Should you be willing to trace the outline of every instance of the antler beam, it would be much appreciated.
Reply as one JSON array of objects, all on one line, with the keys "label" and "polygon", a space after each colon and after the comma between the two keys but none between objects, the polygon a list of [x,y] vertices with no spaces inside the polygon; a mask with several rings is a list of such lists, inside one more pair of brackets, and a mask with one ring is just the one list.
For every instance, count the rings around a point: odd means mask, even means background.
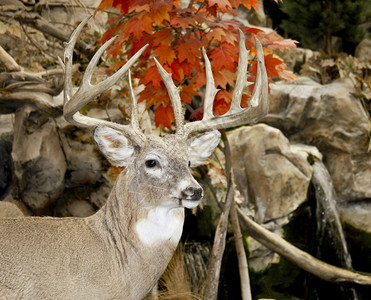
[{"label": "antler beam", "polygon": [[108,121],[93,118],[80,114],[79,110],[101,93],[109,89],[126,73],[148,46],[148,44],[143,47],[133,56],[113,75],[101,82],[95,85],[91,85],[91,79],[95,68],[98,62],[100,57],[107,48],[112,44],[116,37],[112,38],[103,45],[100,48],[92,58],[86,70],[80,86],[74,95],[72,95],[72,66],[73,52],[77,39],[83,28],[92,16],[90,16],[82,21],[72,34],[70,40],[66,46],[64,56],[64,62],[61,62],[65,72],[64,103],[64,116],[67,121],[75,125],[84,127],[94,129],[98,126],[106,126],[120,131],[126,133],[127,137],[140,145],[143,141],[143,135],[139,129],[137,113],[133,113],[136,108],[136,101],[131,90],[130,92],[132,108],[132,117],[130,125],[123,125]]},{"label": "antler beam", "polygon": [[258,66],[256,80],[253,94],[245,109],[240,106],[243,91],[248,85],[247,79],[248,52],[245,46],[245,39],[243,34],[240,30],[239,39],[239,63],[236,83],[232,99],[230,110],[225,114],[221,116],[214,116],[212,112],[213,101],[217,90],[214,85],[210,63],[204,51],[205,64],[207,77],[206,94],[204,102],[204,116],[202,120],[188,123],[185,126],[185,134],[186,136],[193,132],[198,132],[216,129],[222,129],[256,122],[267,114],[269,105],[268,100],[268,81],[264,61],[264,56],[262,46],[259,40],[255,38],[257,53],[256,58]]}]

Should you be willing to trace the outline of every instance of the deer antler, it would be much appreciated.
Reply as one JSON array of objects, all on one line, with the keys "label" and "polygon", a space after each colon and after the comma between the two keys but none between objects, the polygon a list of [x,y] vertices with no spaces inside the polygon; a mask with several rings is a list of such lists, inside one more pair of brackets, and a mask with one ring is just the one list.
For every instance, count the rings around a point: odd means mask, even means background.
[{"label": "deer antler", "polygon": [[93,129],[99,126],[106,126],[125,133],[127,137],[140,145],[143,143],[144,135],[139,128],[139,123],[136,108],[137,104],[132,90],[130,74],[129,75],[130,100],[131,104],[131,123],[128,125],[123,125],[108,121],[93,118],[80,114],[79,110],[101,93],[109,89],[120,79],[123,74],[127,72],[145,50],[148,44],[143,47],[132,57],[113,75],[101,82],[95,85],[91,84],[92,75],[100,57],[103,53],[116,38],[115,36],[101,46],[91,60],[86,70],[79,88],[76,93],[72,96],[72,68],[73,50],[75,46],[77,38],[85,25],[91,17],[91,15],[81,22],[72,34],[69,42],[67,43],[64,54],[64,62],[61,62],[65,72],[64,101],[64,108],[63,113],[66,120],[72,124]]},{"label": "deer antler", "polygon": [[207,131],[215,129],[220,129],[238,126],[244,124],[257,122],[261,118],[268,113],[268,81],[264,61],[264,56],[262,46],[259,40],[255,37],[257,53],[256,58],[258,64],[257,75],[253,94],[246,108],[241,108],[242,91],[248,86],[247,77],[248,55],[250,51],[246,51],[244,35],[240,29],[239,34],[239,59],[237,77],[235,88],[233,93],[230,110],[222,116],[214,116],[212,111],[214,98],[218,91],[215,87],[214,81],[209,60],[204,49],[202,51],[205,60],[206,76],[206,90],[204,102],[204,115],[202,120],[191,122],[183,125],[183,116],[179,93],[179,88],[176,87],[171,79],[171,75],[166,72],[156,60],[158,69],[167,89],[173,107],[177,129],[176,133],[181,136],[187,136],[193,132]]}]

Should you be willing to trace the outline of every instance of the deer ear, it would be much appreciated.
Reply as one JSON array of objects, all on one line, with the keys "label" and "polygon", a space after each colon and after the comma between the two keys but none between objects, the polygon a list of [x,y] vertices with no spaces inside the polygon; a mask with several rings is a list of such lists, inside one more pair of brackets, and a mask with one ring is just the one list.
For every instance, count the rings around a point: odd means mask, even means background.
[{"label": "deer ear", "polygon": [[120,132],[108,127],[104,126],[98,126],[95,130],[94,134],[94,138],[98,146],[102,152],[110,162],[112,164],[119,167],[126,166],[131,162],[133,157],[134,151],[134,145]]},{"label": "deer ear", "polygon": [[191,167],[195,167],[203,164],[206,159],[211,155],[219,143],[221,135],[218,130],[213,130],[199,136],[191,140],[188,144],[189,159]]}]

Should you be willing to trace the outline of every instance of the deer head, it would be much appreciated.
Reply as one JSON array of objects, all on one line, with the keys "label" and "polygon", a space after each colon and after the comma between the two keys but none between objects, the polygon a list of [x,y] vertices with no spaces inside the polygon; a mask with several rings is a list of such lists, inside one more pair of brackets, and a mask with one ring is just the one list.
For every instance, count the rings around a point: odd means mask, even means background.
[{"label": "deer head", "polygon": [[[254,91],[248,106],[244,109],[240,106],[243,90],[248,86],[247,79],[248,53],[245,46],[245,39],[241,30],[239,41],[239,61],[237,79],[229,111],[221,116],[214,116],[212,111],[214,98],[218,91],[215,87],[209,60],[204,50],[202,50],[205,62],[207,83],[204,104],[204,119],[184,124],[183,110],[179,93],[180,89],[174,85],[171,77],[155,59],[156,64],[169,94],[175,117],[176,133],[161,138],[153,135],[147,136],[140,130],[138,121],[137,104],[131,84],[130,68],[144,51],[148,45],[139,50],[130,60],[113,75],[105,80],[95,85],[91,85],[91,78],[99,58],[115,39],[114,37],[105,43],[96,53],[89,64],[83,77],[81,85],[75,94],[71,96],[72,85],[71,76],[73,48],[82,29],[90,18],[86,18],[74,31],[66,48],[64,60],[66,78],[65,83],[64,114],[66,120],[75,125],[94,129],[94,137],[100,149],[112,164],[126,167],[126,174],[130,173],[130,187],[136,193],[138,200],[149,205],[157,205],[164,201],[169,205],[178,205],[190,208],[195,207],[201,199],[203,193],[201,188],[190,173],[189,168],[203,163],[212,154],[220,139],[220,133],[216,130],[258,121],[268,111],[267,80],[261,43],[256,39],[258,69]],[[114,85],[122,75],[128,71],[128,78],[130,94],[131,116],[129,125],[123,125],[103,120],[94,119],[83,115],[78,112],[81,108],[101,93]],[[193,133],[207,131],[204,134],[194,137]],[[167,196],[165,201],[163,195]]]}]

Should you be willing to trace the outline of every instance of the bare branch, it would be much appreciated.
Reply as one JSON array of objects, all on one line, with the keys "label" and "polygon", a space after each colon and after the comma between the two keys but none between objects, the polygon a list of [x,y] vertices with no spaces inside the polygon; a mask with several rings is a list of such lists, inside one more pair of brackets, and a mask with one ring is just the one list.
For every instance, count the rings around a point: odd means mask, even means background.
[{"label": "bare branch", "polygon": [[21,68],[16,62],[13,58],[14,57],[10,56],[0,45],[0,63],[3,64],[7,71],[12,72],[17,71],[21,71]]},{"label": "bare branch", "polygon": [[363,285],[371,285],[371,276],[368,274],[363,274],[348,270],[333,266],[324,262],[297,248],[277,235],[271,232],[258,224],[245,215],[239,208],[237,208],[242,226],[241,228],[246,235],[249,235],[256,240],[272,251],[277,253],[304,270],[324,280],[340,284],[351,283],[355,283]]},{"label": "bare branch", "polygon": [[238,260],[239,271],[240,277],[241,292],[241,296],[242,300],[251,300],[252,298],[251,291],[249,274],[248,269],[248,264],[246,255],[243,242],[242,235],[241,231],[236,207],[236,203],[233,201],[230,213],[230,220],[234,234],[234,238],[236,247],[236,251]]},{"label": "bare branch", "polygon": [[3,113],[6,112],[6,113],[13,112],[18,108],[23,105],[27,103],[33,104],[39,109],[44,112],[49,114],[54,117],[60,116],[62,113],[62,103],[53,103],[53,98],[50,94],[38,92],[33,92],[23,91],[21,92],[17,92],[5,94],[0,94],[0,106]]},{"label": "bare branch", "polygon": [[225,205],[221,214],[215,234],[214,241],[209,263],[207,275],[205,282],[204,299],[209,300],[217,300],[219,279],[222,260],[225,248],[225,242],[228,223],[228,219],[230,210],[233,200],[234,191],[232,182],[231,173],[230,150],[228,139],[224,131],[222,131],[222,137],[224,144],[224,151],[226,159],[226,171],[228,184],[227,191],[227,195]]},{"label": "bare branch", "polygon": [[[56,38],[64,42],[69,42],[69,34],[63,30],[55,26],[39,16],[32,17],[21,15],[17,15],[16,17],[19,21],[40,31]],[[95,54],[89,50],[87,44],[82,41],[76,42],[76,48],[90,59]]]}]

